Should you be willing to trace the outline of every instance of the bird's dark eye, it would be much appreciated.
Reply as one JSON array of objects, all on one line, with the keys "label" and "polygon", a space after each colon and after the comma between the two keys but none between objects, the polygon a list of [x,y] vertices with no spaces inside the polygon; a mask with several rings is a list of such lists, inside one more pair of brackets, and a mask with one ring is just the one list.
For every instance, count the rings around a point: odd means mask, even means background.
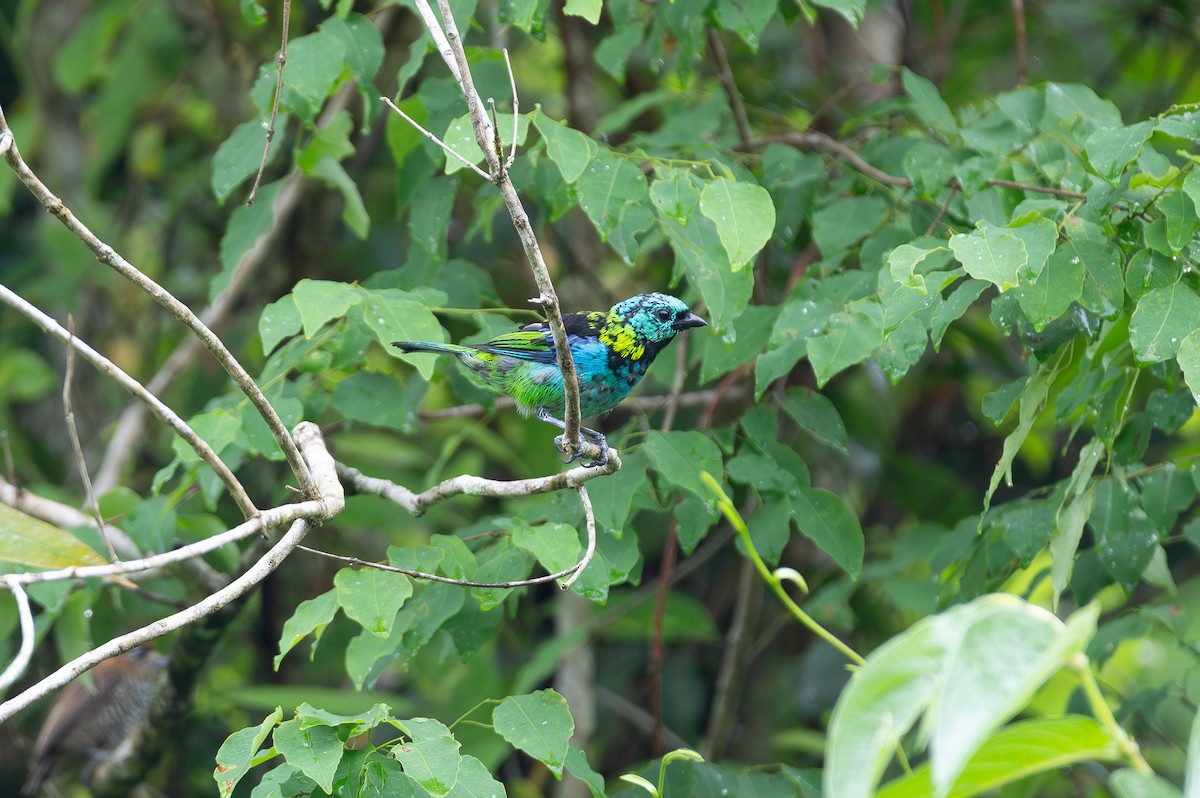
[{"label": "bird's dark eye", "polygon": [[656,312],[656,316],[659,320],[664,321],[669,321],[672,317],[672,312],[668,309],[664,308]]}]

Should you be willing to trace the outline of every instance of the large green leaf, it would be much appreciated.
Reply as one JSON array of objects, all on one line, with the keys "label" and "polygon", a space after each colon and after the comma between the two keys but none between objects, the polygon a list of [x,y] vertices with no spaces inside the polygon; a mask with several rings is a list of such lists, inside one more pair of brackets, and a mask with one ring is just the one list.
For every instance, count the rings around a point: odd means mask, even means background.
[{"label": "large green leaf", "polygon": [[1130,320],[1130,340],[1137,358],[1144,362],[1157,362],[1174,357],[1179,351],[1185,338],[1200,328],[1200,298],[1185,282],[1181,281],[1166,287],[1152,289],[1139,300]]},{"label": "large green leaf", "polygon": [[545,689],[531,694],[507,697],[497,705],[493,712],[493,723],[497,732],[515,747],[545,764],[560,779],[568,753],[569,740],[576,728],[565,700],[555,690]]},{"label": "large green leaf", "polygon": [[763,188],[755,184],[719,178],[705,184],[700,196],[699,206],[702,214],[713,222],[727,254],[731,268],[736,271],[751,261],[765,245],[770,238],[775,226],[775,213],[770,194]]}]

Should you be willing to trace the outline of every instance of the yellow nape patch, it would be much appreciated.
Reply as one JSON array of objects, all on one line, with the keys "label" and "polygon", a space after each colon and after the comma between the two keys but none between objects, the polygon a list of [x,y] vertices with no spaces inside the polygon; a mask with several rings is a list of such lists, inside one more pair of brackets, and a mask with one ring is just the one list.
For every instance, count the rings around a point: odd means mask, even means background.
[{"label": "yellow nape patch", "polygon": [[639,342],[635,332],[629,324],[615,324],[609,323],[602,328],[598,336],[600,341],[609,347],[619,356],[632,360],[639,360],[643,355],[645,350],[644,345]]}]

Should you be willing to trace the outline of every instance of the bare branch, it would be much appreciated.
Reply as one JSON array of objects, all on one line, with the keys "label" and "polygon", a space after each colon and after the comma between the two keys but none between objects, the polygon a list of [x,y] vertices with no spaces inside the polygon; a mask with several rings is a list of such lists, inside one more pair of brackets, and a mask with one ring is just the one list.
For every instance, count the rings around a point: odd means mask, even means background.
[{"label": "bare branch", "polygon": [[100,239],[72,213],[59,197],[53,194],[21,158],[0,107],[0,153],[19,179],[41,204],[90,249],[99,261],[109,266],[143,290],[196,334],[262,416],[293,471],[305,495],[310,498],[316,495],[311,476],[297,448],[276,412],[252,378],[213,332],[197,318],[194,312],[165,289],[136,268],[110,246]]},{"label": "bare branch", "polygon": [[275,129],[282,91],[284,70],[287,58],[287,50],[290,22],[290,0],[284,0],[283,5],[282,21],[281,48],[277,59],[278,71],[272,110],[269,122],[266,131],[263,155],[253,184],[245,205],[252,207],[266,167],[271,144],[275,135]]},{"label": "bare branch", "polygon": [[576,489],[591,479],[613,473],[620,468],[620,458],[615,450],[610,449],[608,464],[594,467],[580,466],[548,476],[514,481],[501,481],[465,474],[446,480],[419,494],[387,480],[367,476],[353,467],[340,463],[336,464],[338,474],[359,492],[378,495],[397,504],[413,515],[420,515],[430,506],[453,496],[462,494],[475,496],[516,497],[538,494],[564,489]]},{"label": "bare branch", "polygon": [[108,553],[110,561],[116,561],[118,556],[107,533],[107,529],[94,492],[75,422],[71,399],[71,386],[73,381],[75,353],[74,340],[74,321],[72,316],[68,314],[68,333],[70,337],[66,351],[66,362],[62,396],[66,426],[75,457],[78,470],[84,487],[87,504],[94,516],[97,528]]},{"label": "bare branch", "polygon": [[196,434],[173,410],[112,362],[92,349],[88,344],[74,337],[57,322],[5,286],[0,283],[0,301],[7,303],[30,319],[46,332],[60,339],[76,350],[99,370],[111,378],[149,407],[159,419],[187,441],[201,460],[214,470],[244,514],[251,518],[259,512],[236,477],[205,441]]},{"label": "bare branch", "polygon": [[0,693],[5,690],[24,674],[32,657],[35,639],[35,628],[29,600],[24,587],[10,576],[4,576],[4,582],[15,599],[18,615],[21,634],[21,642],[17,655],[0,676]]}]

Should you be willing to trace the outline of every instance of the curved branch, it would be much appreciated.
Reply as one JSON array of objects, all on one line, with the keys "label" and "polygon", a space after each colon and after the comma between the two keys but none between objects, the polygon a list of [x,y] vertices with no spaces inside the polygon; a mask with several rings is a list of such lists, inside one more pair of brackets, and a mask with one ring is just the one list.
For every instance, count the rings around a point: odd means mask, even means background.
[{"label": "curved branch", "polygon": [[90,249],[99,261],[112,268],[144,291],[193,331],[260,413],[293,471],[305,496],[310,498],[317,495],[311,476],[296,446],[278,415],[257,385],[219,338],[185,305],[164,288],[135,267],[109,245],[97,237],[38,177],[20,156],[12,133],[0,107],[0,153],[20,180],[42,205]]},{"label": "curved branch", "polygon": [[7,587],[14,597],[18,613],[21,636],[21,642],[17,655],[0,676],[0,692],[4,691],[25,673],[32,656],[35,639],[35,627],[29,600],[24,587],[11,575],[6,575],[3,579]]}]

